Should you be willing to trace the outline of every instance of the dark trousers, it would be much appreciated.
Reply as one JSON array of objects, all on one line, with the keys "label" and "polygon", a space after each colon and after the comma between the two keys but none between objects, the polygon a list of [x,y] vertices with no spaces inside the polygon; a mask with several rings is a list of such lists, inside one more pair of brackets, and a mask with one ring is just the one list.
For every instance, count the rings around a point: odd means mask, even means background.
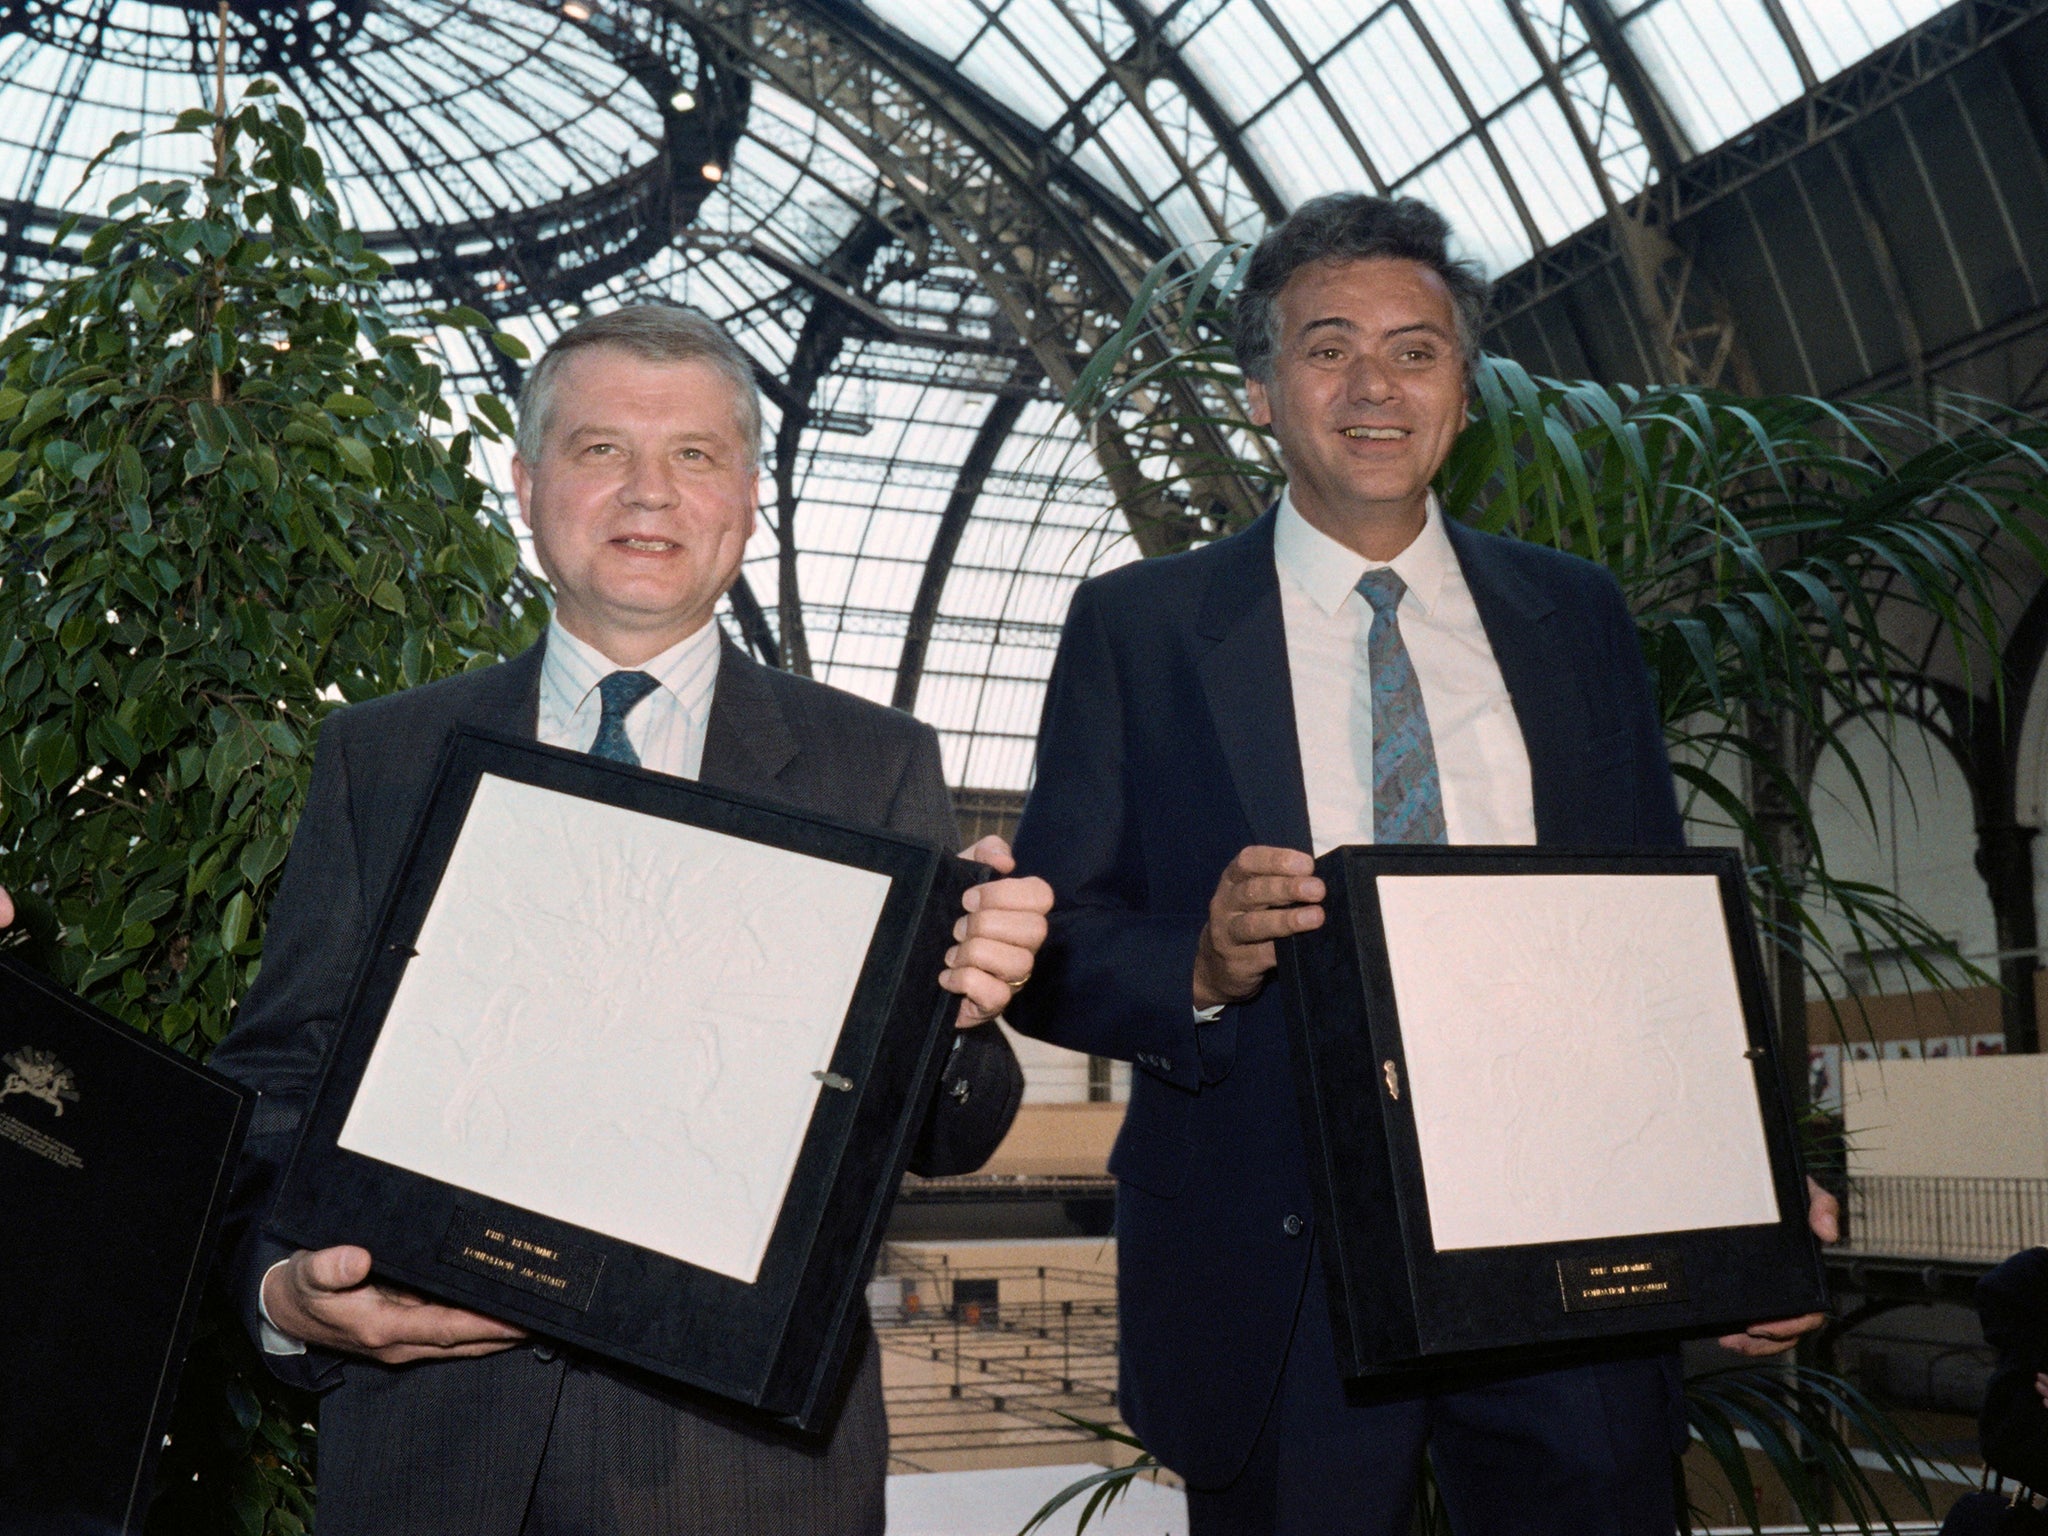
[{"label": "dark trousers", "polygon": [[1674,1456],[1683,1443],[1675,1359],[1664,1356],[1609,1361],[1488,1379],[1439,1380],[1422,1392],[1346,1386],[1337,1372],[1319,1263],[1312,1270],[1278,1391],[1246,1470],[1221,1491],[1189,1490],[1190,1536],[1408,1536],[1423,1457],[1426,1453],[1457,1536],[1671,1536],[1677,1527]]},{"label": "dark trousers", "polygon": [[359,1364],[321,1407],[318,1536],[883,1536],[887,1443],[878,1347],[869,1335],[833,1432],[823,1440],[804,1439],[700,1397],[687,1403],[575,1361],[527,1346],[479,1360],[428,1363],[394,1369]]}]

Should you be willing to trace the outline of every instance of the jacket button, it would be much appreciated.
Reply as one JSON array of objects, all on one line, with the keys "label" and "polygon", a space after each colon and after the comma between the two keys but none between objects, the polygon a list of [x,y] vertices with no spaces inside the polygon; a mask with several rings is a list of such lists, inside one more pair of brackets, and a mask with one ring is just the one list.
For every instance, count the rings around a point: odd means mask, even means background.
[{"label": "jacket button", "polygon": [[535,1358],[543,1363],[552,1363],[557,1357],[557,1350],[552,1346],[545,1344],[537,1344],[532,1347],[532,1352]]},{"label": "jacket button", "polygon": [[1170,1059],[1162,1057],[1158,1059],[1158,1066],[1161,1071],[1171,1073],[1173,1069]]},{"label": "jacket button", "polygon": [[1303,1220],[1299,1215],[1290,1213],[1283,1218],[1282,1229],[1288,1237],[1295,1237],[1300,1235],[1304,1228]]}]

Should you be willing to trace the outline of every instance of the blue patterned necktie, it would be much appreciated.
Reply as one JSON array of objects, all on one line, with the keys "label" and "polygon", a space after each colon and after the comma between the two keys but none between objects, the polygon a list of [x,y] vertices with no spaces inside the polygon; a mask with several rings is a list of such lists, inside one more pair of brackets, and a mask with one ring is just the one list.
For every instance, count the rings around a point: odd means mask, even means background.
[{"label": "blue patterned necktie", "polygon": [[1438,768],[1422,694],[1397,621],[1397,609],[1407,588],[1403,579],[1389,567],[1363,574],[1355,588],[1374,610],[1366,639],[1372,733],[1370,780],[1373,786],[1374,836],[1376,843],[1447,843],[1447,836]]},{"label": "blue patterned necktie", "polygon": [[659,685],[654,677],[641,671],[615,671],[604,677],[598,684],[602,705],[600,725],[590,752],[594,756],[634,766],[639,765],[640,760],[625,731],[625,717],[636,704]]}]

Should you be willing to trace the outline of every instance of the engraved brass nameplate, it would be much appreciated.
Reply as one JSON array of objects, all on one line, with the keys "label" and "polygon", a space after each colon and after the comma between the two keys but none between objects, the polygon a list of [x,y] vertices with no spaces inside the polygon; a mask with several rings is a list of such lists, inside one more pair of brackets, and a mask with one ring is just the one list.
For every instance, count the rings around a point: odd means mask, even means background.
[{"label": "engraved brass nameplate", "polygon": [[1686,1290],[1681,1260],[1675,1252],[1657,1251],[1612,1254],[1557,1260],[1560,1294],[1566,1312],[1577,1312],[1685,1301]]},{"label": "engraved brass nameplate", "polygon": [[441,1262],[490,1277],[582,1312],[588,1309],[604,1262],[603,1256],[591,1250],[520,1232],[500,1218],[487,1218],[473,1209],[457,1206],[449,1224],[440,1252]]}]

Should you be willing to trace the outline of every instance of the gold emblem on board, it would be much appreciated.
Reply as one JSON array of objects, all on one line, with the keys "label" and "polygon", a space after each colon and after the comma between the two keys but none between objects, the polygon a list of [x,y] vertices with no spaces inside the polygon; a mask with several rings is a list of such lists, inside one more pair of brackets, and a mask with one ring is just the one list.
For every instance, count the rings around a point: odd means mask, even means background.
[{"label": "gold emblem on board", "polygon": [[77,1103],[80,1097],[74,1075],[53,1053],[33,1047],[22,1047],[0,1058],[7,1071],[4,1081],[0,1081],[0,1101],[18,1093],[43,1102],[61,1118],[67,1103]]}]

